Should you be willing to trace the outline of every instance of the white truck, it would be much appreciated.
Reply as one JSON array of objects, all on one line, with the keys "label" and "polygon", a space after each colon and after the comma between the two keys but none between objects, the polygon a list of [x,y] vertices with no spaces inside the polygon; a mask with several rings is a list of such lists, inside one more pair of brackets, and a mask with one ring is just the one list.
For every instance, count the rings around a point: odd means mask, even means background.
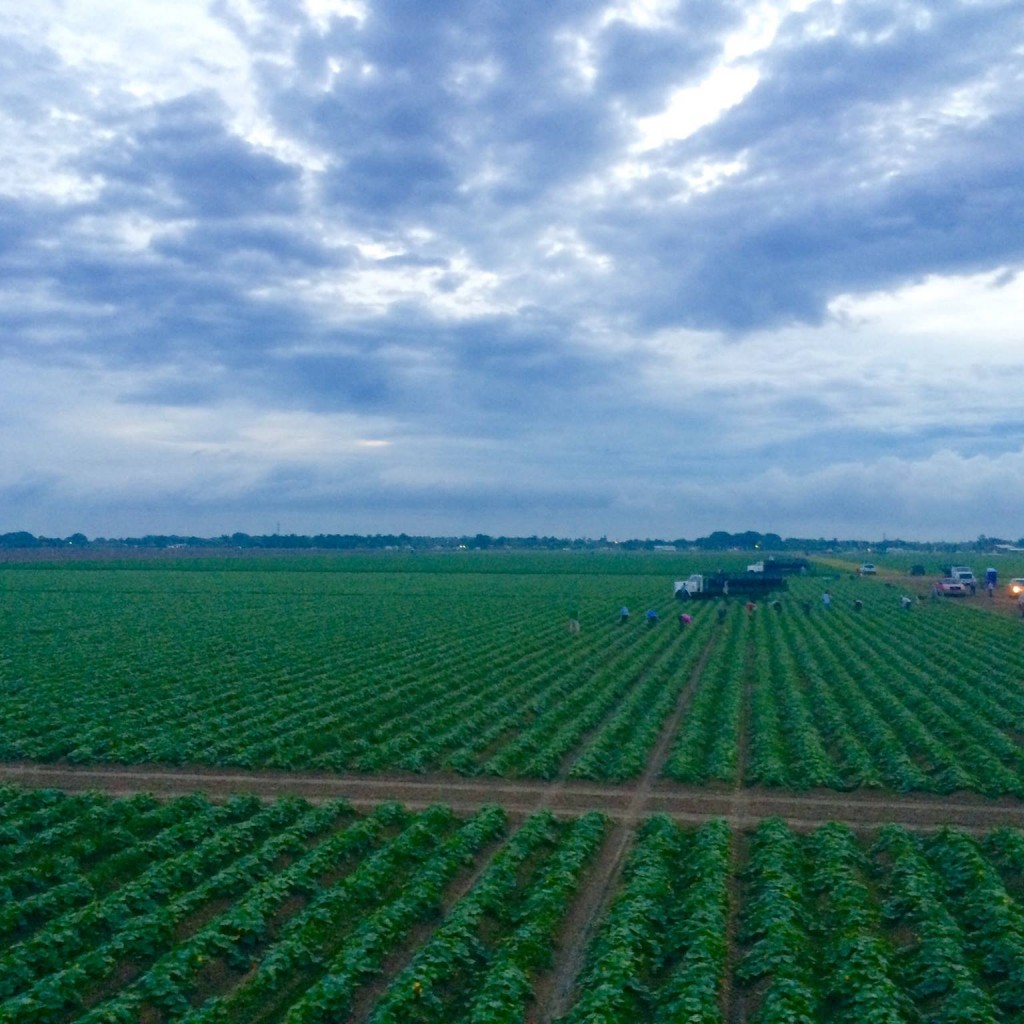
[{"label": "white truck", "polygon": [[972,569],[967,566],[950,566],[949,578],[958,580],[967,587],[973,590],[978,584]]}]

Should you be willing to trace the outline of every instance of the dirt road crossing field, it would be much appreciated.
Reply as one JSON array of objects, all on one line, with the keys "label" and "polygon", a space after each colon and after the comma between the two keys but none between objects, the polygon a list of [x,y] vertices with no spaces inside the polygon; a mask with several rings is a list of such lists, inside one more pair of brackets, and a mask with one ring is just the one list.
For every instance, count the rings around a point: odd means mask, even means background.
[{"label": "dirt road crossing field", "polygon": [[699,822],[715,816],[725,818],[733,827],[746,828],[766,817],[777,816],[793,826],[810,828],[827,821],[842,821],[859,828],[874,828],[891,822],[928,830],[950,824],[970,830],[984,830],[1004,825],[1024,827],[1024,803],[1009,798],[995,801],[971,794],[947,796],[874,792],[774,792],[769,790],[685,787],[664,781],[612,785],[564,780],[553,782],[431,775],[417,776],[374,776],[288,772],[266,772],[197,768],[178,769],[153,766],[79,766],[12,763],[0,765],[0,780],[31,787],[52,787],[74,792],[94,790],[118,796],[147,792],[162,796],[182,796],[199,790],[214,798],[243,793],[270,799],[290,794],[314,802],[343,797],[361,810],[392,799],[415,809],[442,802],[463,813],[497,802],[515,817],[546,807],[564,816],[597,809],[617,820],[630,822],[653,812],[665,813],[682,822]]}]

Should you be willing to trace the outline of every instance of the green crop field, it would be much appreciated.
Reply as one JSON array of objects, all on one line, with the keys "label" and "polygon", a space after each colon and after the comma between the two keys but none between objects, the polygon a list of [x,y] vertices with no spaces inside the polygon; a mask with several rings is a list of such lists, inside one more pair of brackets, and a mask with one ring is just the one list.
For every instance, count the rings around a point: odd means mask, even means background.
[{"label": "green crop field", "polygon": [[[373,1022],[492,1024],[533,1020],[534,986],[550,966],[569,910],[609,828],[597,812],[563,820],[541,811],[514,825],[493,805],[465,819],[439,805],[415,814],[390,803],[361,815],[341,801],[314,807],[297,800],[234,799],[218,805],[198,796],[162,803],[148,796],[122,800],[0,788],[0,934],[0,1018],[8,1024],[172,1021],[190,1024]],[[872,1022],[949,1021],[1009,1024],[1024,1013],[1024,832],[1003,828],[975,837],[952,827],[924,837],[891,825],[866,838],[835,822],[801,834],[772,818],[743,833],[718,820],[686,827],[655,815],[638,826],[623,872],[580,953],[580,982],[563,1024],[689,1021],[723,1024],[722,992],[751,1024],[826,1021]]]},{"label": "green crop field", "polygon": [[[928,581],[878,559],[879,577],[859,579],[847,563],[824,561],[748,610],[745,599],[676,602],[672,582],[695,571],[743,570],[748,555],[462,552],[213,560],[8,564],[0,567],[0,760],[9,780],[42,763],[71,782],[92,765],[117,793],[205,766],[208,781],[225,768],[262,795],[162,799],[0,784],[0,1023],[7,1024],[624,1024],[1020,1024],[1024,1009],[1024,627],[1009,596],[932,599]],[[425,787],[419,809],[394,802],[279,797],[299,769],[307,779]],[[456,786],[475,786],[488,796],[454,806]],[[773,817],[772,800],[796,818]]]},{"label": "green crop field", "polygon": [[[898,592],[881,580],[804,577],[749,616],[738,599],[719,622],[717,602],[689,602],[694,621],[684,632],[676,628],[672,581],[702,563],[690,556],[464,555],[285,560],[144,567],[94,563],[0,569],[0,759],[15,760],[180,764],[370,772],[386,770],[556,778],[630,779],[640,774],[673,707],[688,702],[664,772],[674,780],[788,787],[873,788],[1020,795],[1024,788],[1024,665],[1019,622],[951,601],[918,601],[909,612],[899,608]],[[653,630],[642,619],[649,607],[662,617]],[[824,586],[835,596],[830,612],[819,601]],[[568,617],[579,613],[580,634],[567,632]],[[617,621],[623,603],[633,610],[628,625]],[[704,569],[724,561],[704,555]]]}]

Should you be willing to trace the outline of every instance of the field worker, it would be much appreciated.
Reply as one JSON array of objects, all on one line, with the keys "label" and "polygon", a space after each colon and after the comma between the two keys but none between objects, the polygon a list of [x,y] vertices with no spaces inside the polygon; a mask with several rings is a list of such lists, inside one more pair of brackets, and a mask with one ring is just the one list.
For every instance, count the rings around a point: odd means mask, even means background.
[{"label": "field worker", "polygon": [[629,616],[629,611],[627,607],[623,606],[620,610],[620,623],[623,624],[627,623]]},{"label": "field worker", "polygon": [[748,616],[753,614],[756,609],[756,604],[752,600],[747,602],[745,606]]},{"label": "field worker", "polygon": [[655,610],[649,609],[645,616],[648,626],[653,626],[657,624],[659,616]]},{"label": "field worker", "polygon": [[900,600],[902,608],[906,610],[910,609],[913,603],[911,598],[907,595],[903,595]]},{"label": "field worker", "polygon": [[1018,598],[1018,606],[1020,610],[1022,618],[1024,615],[1024,592]]},{"label": "field worker", "polygon": [[723,623],[727,615],[727,608],[724,603],[718,607],[717,612],[717,619],[719,623]]},{"label": "field worker", "polygon": [[829,590],[826,590],[822,596],[822,604],[827,611],[831,605],[832,598]]},{"label": "field worker", "polygon": [[570,616],[568,624],[568,629],[569,633],[574,635],[580,632],[579,612],[577,611]]},{"label": "field worker", "polygon": [[679,615],[679,625],[681,630],[685,629],[692,621],[692,616],[688,614],[684,613]]},{"label": "field worker", "polygon": [[776,599],[772,603],[771,607],[777,612],[780,612],[782,609],[782,605],[780,601]]},{"label": "field worker", "polygon": [[854,611],[858,612],[862,610],[863,604],[861,600],[858,599],[853,602]]}]

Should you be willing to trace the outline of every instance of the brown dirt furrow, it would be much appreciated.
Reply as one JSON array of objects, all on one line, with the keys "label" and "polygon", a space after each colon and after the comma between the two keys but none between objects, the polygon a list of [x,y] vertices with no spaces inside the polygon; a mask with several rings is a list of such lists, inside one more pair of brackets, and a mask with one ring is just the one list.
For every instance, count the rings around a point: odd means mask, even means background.
[{"label": "brown dirt furrow", "polygon": [[551,1024],[568,1013],[576,998],[576,980],[581,969],[585,952],[616,890],[623,863],[633,839],[633,831],[620,823],[613,827],[605,838],[598,856],[587,875],[582,889],[562,924],[556,944],[555,960],[551,970],[540,977],[535,986],[536,1024]]},{"label": "brown dirt furrow", "polygon": [[348,1024],[361,1024],[370,1016],[380,999],[395,979],[412,961],[415,955],[431,938],[456,904],[473,889],[492,863],[494,855],[504,842],[504,836],[491,843],[475,862],[471,871],[463,870],[448,887],[442,900],[440,915],[435,919],[416,923],[387,959],[373,980],[359,989],[354,997],[346,1020]]},{"label": "brown dirt furrow", "polygon": [[343,797],[360,809],[393,799],[415,808],[443,802],[461,811],[472,811],[487,803],[499,803],[515,816],[546,807],[566,816],[595,808],[629,824],[652,812],[664,812],[680,820],[700,821],[721,816],[740,828],[768,816],[778,816],[795,825],[812,825],[834,819],[865,828],[892,822],[923,828],[951,825],[982,829],[1003,825],[1024,826],[1024,802],[1011,798],[990,799],[964,792],[949,796],[869,791],[847,793],[826,791],[800,793],[752,789],[686,787],[664,780],[650,781],[649,774],[637,782],[614,785],[566,780],[553,783],[538,780],[467,779],[440,775],[353,775],[140,766],[39,764],[21,762],[0,764],[0,781],[34,787],[51,787],[78,792],[90,789],[121,796],[144,792],[170,796],[202,791],[214,798],[247,792],[269,799],[288,794],[314,802]]},{"label": "brown dirt furrow", "polygon": [[672,743],[679,729],[680,724],[693,698],[694,693],[718,636],[717,629],[705,646],[686,684],[681,691],[676,706],[665,723],[650,755],[644,772],[637,787],[638,792],[645,797],[659,776],[669,755]]}]

